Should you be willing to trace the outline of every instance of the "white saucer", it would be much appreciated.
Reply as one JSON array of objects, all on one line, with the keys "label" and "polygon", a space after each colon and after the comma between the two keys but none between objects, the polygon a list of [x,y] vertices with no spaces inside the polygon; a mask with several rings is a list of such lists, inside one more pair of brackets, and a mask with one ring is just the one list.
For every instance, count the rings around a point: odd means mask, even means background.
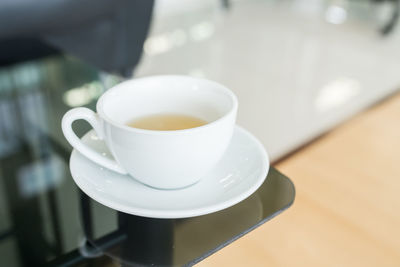
[{"label": "white saucer", "polygon": [[[243,200],[256,191],[266,178],[269,168],[269,161],[268,156],[263,146],[252,134],[240,127],[236,126],[230,146],[218,165],[197,183],[187,188],[175,190],[160,190],[149,187],[139,182],[127,175],[122,175],[104,168],[91,161],[75,150],[71,153],[70,168],[73,179],[80,189],[93,199],[106,206],[122,212],[140,216],[158,218],[181,218],[202,215],[221,210],[229,207]],[[92,129],[82,138],[83,142],[100,152],[105,156],[111,157],[103,141],[98,139],[95,133]]]}]

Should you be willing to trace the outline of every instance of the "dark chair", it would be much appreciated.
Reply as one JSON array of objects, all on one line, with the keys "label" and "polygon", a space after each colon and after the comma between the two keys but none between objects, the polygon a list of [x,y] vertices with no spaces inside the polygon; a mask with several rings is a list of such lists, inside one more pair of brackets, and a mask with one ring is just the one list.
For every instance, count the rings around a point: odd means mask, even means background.
[{"label": "dark chair", "polygon": [[0,64],[10,64],[24,60],[32,59],[60,52],[74,55],[103,70],[128,75],[139,61],[142,52],[142,48],[149,28],[154,0],[64,0],[60,1],[46,0],[1,0],[0,5]]}]

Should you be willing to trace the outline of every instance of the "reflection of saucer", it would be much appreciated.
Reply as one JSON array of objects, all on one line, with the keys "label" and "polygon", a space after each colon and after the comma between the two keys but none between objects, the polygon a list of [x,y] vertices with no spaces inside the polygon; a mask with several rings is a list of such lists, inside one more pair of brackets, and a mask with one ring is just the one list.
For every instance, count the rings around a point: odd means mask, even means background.
[{"label": "reflection of saucer", "polygon": [[[162,190],[151,188],[139,182],[127,175],[122,175],[103,168],[85,157],[75,150],[71,153],[70,168],[73,179],[80,189],[93,199],[106,206],[119,211],[140,216],[158,218],[181,218],[202,215],[228,208],[246,198],[259,188],[265,179],[269,168],[269,162],[267,154],[261,143],[246,130],[236,126],[231,143],[220,162],[196,184],[186,188],[177,190]],[[103,141],[98,139],[94,131],[90,131],[81,139],[84,143],[106,156],[110,155]]]},{"label": "reflection of saucer", "polygon": [[[174,246],[173,255],[173,259],[181,261],[185,258],[195,259],[199,257],[199,251],[203,252],[212,249],[214,249],[221,245],[223,239],[224,243],[232,238],[234,232],[237,236],[246,230],[251,228],[259,222],[263,220],[263,205],[258,193],[254,193],[246,199],[237,204],[233,207],[204,216],[200,216],[193,218],[184,219],[179,221],[179,226],[175,227],[173,233]],[[205,234],[206,233],[212,233],[218,230],[218,234]],[[197,242],[190,242],[195,239]]]}]

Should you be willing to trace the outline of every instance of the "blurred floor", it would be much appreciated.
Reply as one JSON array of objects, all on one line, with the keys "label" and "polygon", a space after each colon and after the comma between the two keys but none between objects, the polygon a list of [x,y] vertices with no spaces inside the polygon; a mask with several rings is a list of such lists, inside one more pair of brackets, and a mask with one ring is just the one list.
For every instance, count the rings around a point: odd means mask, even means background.
[{"label": "blurred floor", "polygon": [[400,266],[400,212],[400,166],[399,162],[400,136],[400,93],[391,98],[377,105],[343,124],[336,129],[277,164],[277,168],[292,179],[296,185],[297,193],[294,205],[286,212],[197,265],[203,267],[212,266],[361,266]]}]

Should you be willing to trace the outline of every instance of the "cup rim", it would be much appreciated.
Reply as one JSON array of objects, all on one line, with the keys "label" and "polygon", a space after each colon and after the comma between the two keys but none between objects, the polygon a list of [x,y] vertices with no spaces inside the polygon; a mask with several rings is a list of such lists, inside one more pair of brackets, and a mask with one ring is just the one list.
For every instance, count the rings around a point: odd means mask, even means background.
[{"label": "cup rim", "polygon": [[[102,94],[98,100],[96,106],[96,108],[98,115],[108,123],[118,128],[128,131],[137,133],[152,134],[166,135],[171,134],[182,134],[191,132],[204,130],[217,124],[229,117],[232,113],[236,113],[238,106],[238,101],[236,95],[229,89],[223,85],[214,81],[202,78],[198,78],[189,76],[181,75],[156,75],[150,76],[136,78],[124,81],[112,87]],[[182,78],[189,79],[201,82],[206,82],[215,85],[219,90],[229,96],[232,102],[232,106],[229,111],[224,114],[224,115],[213,121],[204,125],[192,128],[176,130],[153,130],[136,128],[132,127],[116,122],[104,113],[103,107],[104,99],[114,91],[130,83],[135,83],[142,80],[157,79],[160,78]]]}]

